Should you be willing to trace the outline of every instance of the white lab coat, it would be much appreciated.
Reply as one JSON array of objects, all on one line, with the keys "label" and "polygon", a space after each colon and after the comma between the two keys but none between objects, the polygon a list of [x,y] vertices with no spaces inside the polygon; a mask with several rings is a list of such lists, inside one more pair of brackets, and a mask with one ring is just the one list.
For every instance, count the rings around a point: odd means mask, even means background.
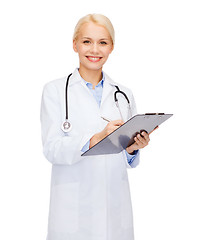
[{"label": "white lab coat", "polygon": [[[65,89],[66,77],[61,79],[55,80],[45,85],[43,92],[41,108],[41,118],[42,136],[44,155],[52,164],[52,171],[49,215],[48,232],[47,240],[134,240],[131,200],[127,172],[127,168],[131,168],[137,166],[139,162],[139,152],[131,166],[129,165],[124,151],[120,153],[116,154],[82,157],[82,148],[90,139],[94,134],[101,131],[106,126],[107,122],[102,119],[101,116],[114,120],[121,119],[118,109],[115,104],[114,99],[115,85],[118,85],[121,90],[125,92],[130,100],[132,109],[132,115],[136,114],[136,108],[133,96],[130,90],[116,83],[105,74],[105,78],[101,103],[100,108],[93,96],[81,78],[77,68],[70,79],[68,91],[69,113],[69,118],[73,126],[71,132],[65,134],[61,129],[62,122],[65,120]],[[128,118],[128,112],[127,102],[121,93],[118,97],[124,120]]]}]

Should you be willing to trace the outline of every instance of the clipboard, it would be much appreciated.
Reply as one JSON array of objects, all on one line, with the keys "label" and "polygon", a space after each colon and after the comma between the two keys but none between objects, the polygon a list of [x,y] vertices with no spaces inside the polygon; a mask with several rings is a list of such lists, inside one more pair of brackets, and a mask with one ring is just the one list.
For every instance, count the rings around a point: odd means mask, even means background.
[{"label": "clipboard", "polygon": [[114,131],[99,142],[91,148],[82,154],[81,156],[88,156],[99,155],[112,154],[119,153],[125,149],[133,143],[134,143],[134,138],[136,134],[142,132],[140,131],[145,131],[148,133],[150,133],[161,124],[170,118],[174,114],[154,113],[148,113],[144,114],[138,114],[134,116]]}]

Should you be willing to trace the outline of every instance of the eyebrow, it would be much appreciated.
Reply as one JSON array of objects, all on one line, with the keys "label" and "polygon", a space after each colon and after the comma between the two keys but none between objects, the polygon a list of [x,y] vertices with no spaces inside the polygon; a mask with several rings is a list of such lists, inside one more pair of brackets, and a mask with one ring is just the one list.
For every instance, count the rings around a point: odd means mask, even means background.
[{"label": "eyebrow", "polygon": [[[82,39],[87,39],[92,40],[92,38],[88,37],[82,37]],[[101,40],[111,40],[106,38],[100,38],[102,39],[98,39]]]}]

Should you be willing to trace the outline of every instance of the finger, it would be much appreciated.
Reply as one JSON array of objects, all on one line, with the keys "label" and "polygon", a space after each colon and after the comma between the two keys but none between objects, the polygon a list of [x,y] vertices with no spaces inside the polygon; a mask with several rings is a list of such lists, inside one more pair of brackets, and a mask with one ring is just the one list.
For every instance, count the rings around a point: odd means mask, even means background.
[{"label": "finger", "polygon": [[[135,138],[135,142],[137,145],[137,146],[139,149],[142,148],[147,145],[144,139],[141,137],[136,136]],[[141,138],[141,140],[138,139]]]},{"label": "finger", "polygon": [[137,137],[134,137],[134,139],[135,143],[133,144],[137,144],[138,147],[141,143]]},{"label": "finger", "polygon": [[141,133],[141,135],[148,143],[150,140],[149,134],[144,131]]},{"label": "finger", "polygon": [[114,120],[109,123],[112,123],[113,125],[120,126],[125,123],[124,122],[124,121],[120,119],[116,120]]},{"label": "finger", "polygon": [[138,144],[140,144],[140,143],[144,145],[144,146],[147,145],[148,145],[148,141],[143,137],[139,134],[136,136],[138,141],[139,141]]},{"label": "finger", "polygon": [[112,133],[114,131],[121,126],[111,125],[107,128],[107,130],[108,134]]},{"label": "finger", "polygon": [[109,127],[109,131],[112,132],[119,128],[121,126],[117,125],[110,125]]},{"label": "finger", "polygon": [[119,128],[121,126],[114,126],[112,127],[113,131]]}]

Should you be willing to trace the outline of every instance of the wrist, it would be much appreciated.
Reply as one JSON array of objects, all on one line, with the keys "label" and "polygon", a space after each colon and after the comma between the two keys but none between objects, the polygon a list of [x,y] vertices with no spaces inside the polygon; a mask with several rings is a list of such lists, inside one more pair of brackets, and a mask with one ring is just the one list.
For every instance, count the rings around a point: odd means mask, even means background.
[{"label": "wrist", "polygon": [[103,137],[101,133],[102,132],[95,134],[90,140],[89,148],[93,147],[93,146],[103,139]]},{"label": "wrist", "polygon": [[136,150],[132,148],[130,147],[132,146],[128,147],[127,146],[126,150],[128,154],[133,155],[134,155]]}]

